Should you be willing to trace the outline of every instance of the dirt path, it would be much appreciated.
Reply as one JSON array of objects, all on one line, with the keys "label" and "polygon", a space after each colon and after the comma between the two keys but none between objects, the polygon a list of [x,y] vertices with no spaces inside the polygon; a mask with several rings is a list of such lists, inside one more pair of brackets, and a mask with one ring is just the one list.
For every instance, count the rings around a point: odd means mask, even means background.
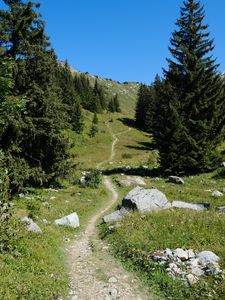
[{"label": "dirt path", "polygon": [[[70,268],[70,294],[72,300],[108,300],[112,299],[133,300],[149,300],[153,298],[142,290],[140,289],[140,285],[137,278],[123,269],[119,262],[116,261],[109,253],[109,246],[99,239],[96,233],[95,228],[96,222],[115,204],[118,199],[118,195],[109,178],[105,176],[104,181],[105,186],[112,194],[106,206],[96,213],[90,220],[85,230],[78,239],[73,241],[67,249],[67,254],[68,264]],[[111,150],[110,161],[114,156],[115,152],[114,150],[119,135],[128,131],[117,134],[111,133],[113,137],[113,141]]]}]

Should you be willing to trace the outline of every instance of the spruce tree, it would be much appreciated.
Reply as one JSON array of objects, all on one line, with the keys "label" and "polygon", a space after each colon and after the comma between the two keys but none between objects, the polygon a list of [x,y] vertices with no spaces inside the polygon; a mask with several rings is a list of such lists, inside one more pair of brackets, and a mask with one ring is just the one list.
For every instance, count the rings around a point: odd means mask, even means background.
[{"label": "spruce tree", "polygon": [[[20,121],[20,127],[16,126],[14,132],[11,129],[14,123],[10,119],[9,130],[4,132],[4,136],[1,141],[1,145],[9,159],[7,165],[8,166],[11,189],[15,191],[21,188],[23,184],[42,185],[53,180],[65,170],[62,161],[68,157],[67,152],[67,148],[68,144],[62,135],[64,112],[62,109],[62,103],[58,96],[58,92],[54,80],[54,76],[57,65],[56,57],[53,50],[49,48],[50,45],[47,37],[44,32],[44,23],[41,19],[40,15],[36,10],[40,5],[30,1],[26,3],[22,1],[5,1],[8,6],[8,10],[0,10],[0,46],[3,59],[12,59],[15,66],[13,77],[14,89],[11,96],[26,100],[24,111],[18,110]],[[17,136],[13,138],[13,146],[9,143],[12,133]]]},{"label": "spruce tree", "polygon": [[113,99],[114,102],[115,112],[121,112],[120,104],[119,101],[118,94],[116,94]]},{"label": "spruce tree", "polygon": [[169,49],[172,55],[172,59],[167,59],[169,66],[168,70],[164,70],[165,79],[163,84],[157,88],[157,94],[158,112],[155,116],[158,126],[155,126],[154,136],[160,152],[161,164],[164,170],[169,172],[192,173],[206,171],[216,167],[218,156],[216,152],[216,147],[224,137],[224,104],[223,87],[221,79],[217,72],[217,65],[212,57],[211,53],[214,48],[213,40],[209,39],[208,26],[203,24],[204,16],[204,10],[199,1],[191,0],[185,0],[181,9],[180,18],[176,21],[177,28],[172,35],[171,42]]}]

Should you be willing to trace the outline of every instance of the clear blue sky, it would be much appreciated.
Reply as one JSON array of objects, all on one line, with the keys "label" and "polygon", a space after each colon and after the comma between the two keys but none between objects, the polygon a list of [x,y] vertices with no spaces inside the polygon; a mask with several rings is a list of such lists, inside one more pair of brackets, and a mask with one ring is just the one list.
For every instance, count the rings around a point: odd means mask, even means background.
[{"label": "clear blue sky", "polygon": [[[174,24],[179,15],[179,10],[183,0],[66,0],[62,1],[58,0],[36,0],[42,4],[40,10],[46,23],[46,32],[50,35],[52,44],[60,60],[68,59],[69,63],[78,70],[121,81],[136,81],[148,83],[152,82],[157,72],[161,74],[162,67],[166,67],[166,58],[169,54],[168,49],[169,41],[171,34],[175,27]],[[216,47],[214,51],[214,56],[221,65],[220,70],[225,70],[225,0],[202,0],[201,3],[205,5],[206,17],[205,21],[209,26],[209,30],[212,38],[215,38]]]}]

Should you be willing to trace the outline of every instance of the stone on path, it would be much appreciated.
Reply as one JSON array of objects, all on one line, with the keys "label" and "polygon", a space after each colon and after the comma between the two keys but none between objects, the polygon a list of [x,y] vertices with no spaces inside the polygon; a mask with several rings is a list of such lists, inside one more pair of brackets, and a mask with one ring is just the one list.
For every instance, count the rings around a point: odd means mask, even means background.
[{"label": "stone on path", "polygon": [[206,210],[206,207],[209,206],[207,203],[189,203],[181,201],[173,201],[172,203],[172,207],[175,208],[185,209],[189,209],[201,211]]},{"label": "stone on path", "polygon": [[129,208],[136,209],[141,212],[148,211],[156,211],[164,209],[167,209],[171,207],[171,204],[163,193],[156,189],[145,189],[140,187],[136,187],[128,193],[125,197],[122,202],[122,206]]},{"label": "stone on path", "polygon": [[21,220],[21,221],[26,223],[27,225],[26,227],[28,231],[36,233],[42,233],[42,231],[40,227],[30,218],[26,216],[27,217],[23,217]]},{"label": "stone on path", "polygon": [[184,180],[181,178],[177,176],[169,176],[168,181],[169,179],[169,182],[177,184],[184,184]]},{"label": "stone on path", "polygon": [[79,227],[79,218],[76,212],[75,212],[71,214],[63,217],[54,221],[54,224],[59,225],[65,226],[72,227],[74,228]]}]

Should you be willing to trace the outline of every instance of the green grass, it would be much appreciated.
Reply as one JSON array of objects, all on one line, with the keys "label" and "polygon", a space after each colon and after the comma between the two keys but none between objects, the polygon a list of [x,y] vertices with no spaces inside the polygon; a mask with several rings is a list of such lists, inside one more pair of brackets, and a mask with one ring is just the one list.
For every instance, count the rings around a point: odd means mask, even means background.
[{"label": "green grass", "polygon": [[[100,235],[110,243],[116,256],[123,261],[126,267],[136,271],[148,288],[156,290],[164,299],[211,299],[210,294],[213,295],[212,299],[225,299],[225,283],[223,279],[219,278],[211,278],[207,277],[198,284],[191,288],[187,286],[180,280],[174,280],[170,278],[162,267],[158,267],[147,259],[147,254],[155,250],[163,250],[167,248],[174,249],[180,247],[197,251],[211,250],[221,257],[221,267],[225,269],[225,237],[224,233],[225,223],[225,215],[215,211],[215,208],[220,205],[225,205],[225,196],[217,198],[212,197],[210,192],[204,191],[209,189],[216,190],[221,190],[224,186],[224,179],[214,179],[215,173],[197,176],[184,178],[186,184],[182,185],[176,185],[168,182],[162,178],[145,178],[147,184],[146,188],[156,188],[165,193],[169,200],[180,200],[188,202],[207,202],[211,204],[210,210],[206,212],[196,212],[189,210],[183,210],[163,211],[155,213],[149,213],[141,214],[137,212],[126,218],[111,230],[105,225],[100,225]],[[132,187],[131,187],[120,188],[121,200]],[[118,174],[113,180],[121,178]]]},{"label": "green grass", "polygon": [[[34,197],[34,201],[21,198],[14,199],[16,210],[16,216],[20,217],[28,214],[27,203],[35,202],[33,207],[41,207],[34,211],[36,221],[43,231],[42,234],[27,233],[25,229],[20,228],[19,233],[19,237],[16,244],[16,250],[12,255],[6,254],[1,254],[0,259],[0,269],[1,273],[0,280],[0,299],[8,300],[19,299],[40,300],[65,298],[68,294],[68,273],[66,265],[64,249],[69,240],[74,239],[84,227],[90,216],[102,206],[108,195],[101,184],[98,189],[84,188],[77,186],[69,186],[56,192],[41,190],[34,190],[34,194],[28,195]],[[78,229],[73,229],[57,226],[52,224],[48,225],[43,224],[41,220],[46,219],[51,222],[56,219],[75,211],[79,214],[81,227]],[[44,207],[42,203],[48,201],[49,207]]]}]

